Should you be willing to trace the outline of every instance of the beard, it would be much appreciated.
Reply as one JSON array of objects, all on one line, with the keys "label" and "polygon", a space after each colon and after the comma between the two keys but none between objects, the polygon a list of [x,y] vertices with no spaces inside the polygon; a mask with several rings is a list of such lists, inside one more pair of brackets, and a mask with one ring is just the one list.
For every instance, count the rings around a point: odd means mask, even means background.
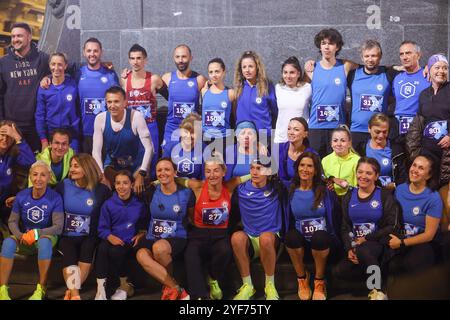
[{"label": "beard", "polygon": [[176,64],[177,68],[180,72],[183,72],[187,70],[189,66],[189,64],[187,63],[178,63],[180,64]]}]

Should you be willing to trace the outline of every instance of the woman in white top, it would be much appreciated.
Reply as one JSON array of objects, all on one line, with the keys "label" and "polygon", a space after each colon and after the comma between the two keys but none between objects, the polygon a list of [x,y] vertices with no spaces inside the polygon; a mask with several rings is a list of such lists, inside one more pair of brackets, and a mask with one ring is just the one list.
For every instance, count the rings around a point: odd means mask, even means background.
[{"label": "woman in white top", "polygon": [[282,66],[282,78],[279,84],[276,85],[276,94],[279,111],[276,127],[274,142],[277,143],[283,143],[288,141],[287,133],[287,129],[290,119],[297,117],[302,117],[307,120],[309,119],[309,108],[312,92],[311,85],[302,81],[302,70],[298,59],[294,55],[285,61]]}]

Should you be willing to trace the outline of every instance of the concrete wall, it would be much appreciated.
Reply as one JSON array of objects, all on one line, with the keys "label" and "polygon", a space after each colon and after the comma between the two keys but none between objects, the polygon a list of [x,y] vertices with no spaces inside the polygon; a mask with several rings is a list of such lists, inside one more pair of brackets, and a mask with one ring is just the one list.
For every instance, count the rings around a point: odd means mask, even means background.
[{"label": "concrete wall", "polygon": [[[236,58],[245,50],[252,49],[260,53],[267,67],[269,77],[276,82],[280,76],[280,65],[289,55],[295,55],[302,60],[319,57],[312,38],[321,28],[333,26],[343,34],[345,44],[340,56],[359,61],[357,49],[362,41],[369,38],[376,38],[381,42],[384,52],[383,64],[398,63],[398,46],[404,39],[413,39],[421,45],[424,55],[423,64],[430,55],[437,52],[448,53],[450,8],[447,0],[400,0],[396,1],[382,0],[277,0],[142,0],[78,0],[80,7],[81,43],[93,35],[103,42],[105,53],[104,60],[111,60],[118,70],[127,66],[127,51],[132,44],[138,43],[144,46],[149,54],[149,69],[160,74],[175,69],[170,54],[178,43],[187,43],[194,52],[193,69],[205,74],[207,62],[212,58],[218,56],[223,58],[228,68],[228,83],[231,79]],[[63,44],[67,51],[76,52],[81,47],[75,36]]]}]

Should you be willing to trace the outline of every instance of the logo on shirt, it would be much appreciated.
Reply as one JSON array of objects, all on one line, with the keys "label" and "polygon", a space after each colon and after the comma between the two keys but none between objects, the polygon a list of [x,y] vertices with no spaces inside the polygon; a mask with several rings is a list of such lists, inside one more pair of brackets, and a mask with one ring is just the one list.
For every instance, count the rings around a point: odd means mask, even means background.
[{"label": "logo on shirt", "polygon": [[193,174],[194,170],[194,163],[189,159],[186,158],[184,159],[178,163],[177,168],[179,169],[176,171],[186,174]]},{"label": "logo on shirt", "polygon": [[419,215],[420,211],[420,207],[414,207],[412,210],[412,211],[415,216]]},{"label": "logo on shirt", "polygon": [[190,88],[192,88],[194,86],[194,82],[192,81],[190,81],[187,83]]},{"label": "logo on shirt", "polygon": [[264,192],[264,197],[269,197],[272,193],[273,192],[268,190]]},{"label": "logo on shirt", "polygon": [[44,210],[36,206],[33,206],[33,207],[27,210],[27,219],[33,223],[37,224],[43,221],[44,219]]},{"label": "logo on shirt", "polygon": [[320,208],[324,207],[324,205],[323,201],[319,203],[318,208]]},{"label": "logo on shirt", "polygon": [[93,199],[89,198],[90,199],[87,199],[86,203],[88,206],[92,206],[94,203]]},{"label": "logo on shirt", "polygon": [[374,209],[378,208],[380,204],[377,200],[372,200],[370,204],[373,209]]},{"label": "logo on shirt", "polygon": [[140,92],[137,90],[133,90],[135,91],[130,92],[133,98],[134,95],[134,97],[138,97]]},{"label": "logo on shirt", "polygon": [[225,107],[226,109],[228,105],[226,101],[222,101],[224,102],[221,102],[221,107],[225,109]]},{"label": "logo on shirt", "polygon": [[251,196],[255,193],[253,192],[249,192],[248,191],[247,196]]},{"label": "logo on shirt", "polygon": [[378,91],[382,91],[384,88],[385,87],[381,84],[378,84],[376,88],[377,88]]},{"label": "logo on shirt", "polygon": [[410,82],[407,82],[403,84],[402,85],[400,88],[400,95],[404,97],[405,98],[409,98],[415,95],[416,90],[416,86]]},{"label": "logo on shirt", "polygon": [[224,208],[228,208],[228,202],[224,201],[222,204],[223,209]]},{"label": "logo on shirt", "polygon": [[389,163],[389,159],[387,158],[383,158],[382,160],[382,164],[385,166],[387,166]]},{"label": "logo on shirt", "polygon": [[6,173],[9,177],[12,173],[12,172],[11,168],[8,168],[6,172]]},{"label": "logo on shirt", "polygon": [[181,210],[181,207],[177,204],[176,203],[173,207],[173,211],[178,214]]},{"label": "logo on shirt", "polygon": [[130,229],[133,225],[133,223],[128,223],[126,227],[126,229]]},{"label": "logo on shirt", "polygon": [[73,96],[70,94],[69,93],[66,97],[67,101],[71,102],[73,100]]},{"label": "logo on shirt", "polygon": [[101,77],[100,81],[101,80],[105,85],[108,81],[107,77]]},{"label": "logo on shirt", "polygon": [[339,86],[341,83],[341,79],[339,78],[335,78],[335,80],[334,81],[337,86]]},{"label": "logo on shirt", "polygon": [[351,208],[353,208],[357,206],[359,204],[351,204]]},{"label": "logo on shirt", "polygon": [[258,98],[257,97],[255,101],[257,104],[261,104],[262,103],[262,99],[259,97]]}]

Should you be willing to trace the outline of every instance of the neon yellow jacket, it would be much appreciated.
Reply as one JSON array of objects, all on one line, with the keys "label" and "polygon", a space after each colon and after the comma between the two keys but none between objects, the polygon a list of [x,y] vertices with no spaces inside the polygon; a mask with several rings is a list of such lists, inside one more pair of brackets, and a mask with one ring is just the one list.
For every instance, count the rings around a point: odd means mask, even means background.
[{"label": "neon yellow jacket", "polygon": [[[322,159],[322,164],[324,173],[327,178],[331,176],[337,178],[344,179],[352,186],[357,186],[356,173],[357,162],[359,161],[360,157],[359,155],[351,151],[346,157],[340,157],[334,152]],[[334,185],[337,195],[341,196],[345,194],[347,190],[335,184]]]},{"label": "neon yellow jacket", "polygon": [[[68,174],[70,166],[70,161],[74,154],[74,150],[70,147],[68,151],[65,155],[62,161],[63,161],[63,172],[61,180],[58,181],[55,175],[52,170],[51,177],[49,184],[51,187],[55,186],[55,185],[66,178]],[[50,147],[47,147],[47,148],[36,156],[36,160],[40,160],[46,163],[50,166],[51,166],[51,160]],[[28,182],[28,186],[31,187],[32,185],[30,177],[29,176]]]}]

